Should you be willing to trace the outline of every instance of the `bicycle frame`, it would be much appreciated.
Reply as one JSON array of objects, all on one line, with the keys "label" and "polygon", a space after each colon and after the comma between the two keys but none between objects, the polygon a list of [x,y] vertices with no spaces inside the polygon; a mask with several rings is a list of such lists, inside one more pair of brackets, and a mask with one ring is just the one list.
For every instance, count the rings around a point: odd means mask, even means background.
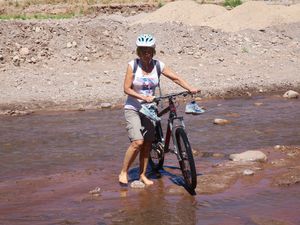
[{"label": "bicycle frame", "polygon": [[[164,149],[163,149],[165,153],[170,151],[169,146],[171,137],[172,137],[174,144],[174,148],[171,152],[177,155],[178,159],[181,160],[180,156],[179,156],[176,144],[174,140],[175,140],[175,135],[174,130],[175,132],[174,126],[178,127],[180,126],[184,128],[186,128],[185,127],[182,115],[181,117],[177,117],[177,111],[174,100],[175,99],[173,96],[169,96],[171,97],[168,97],[168,106],[158,113],[159,118],[160,117],[165,114],[169,112],[169,116],[167,124],[167,130],[165,138],[164,139],[161,125],[161,121],[157,122],[156,127],[157,125],[157,131],[160,138],[164,145]],[[179,121],[179,125],[174,125],[174,121],[175,121],[177,120]]]},{"label": "bicycle frame", "polygon": [[[153,102],[159,103],[162,99],[168,99],[168,106],[159,112],[158,111],[156,115],[160,117],[169,112],[169,117],[167,121],[167,128],[165,138],[164,137],[161,122],[156,120],[156,127],[155,125],[156,132],[155,139],[152,145],[150,153],[149,161],[153,170],[158,171],[163,168],[164,158],[165,153],[170,152],[176,154],[185,183],[187,190],[194,190],[197,185],[196,170],[191,148],[185,129],[184,121],[182,116],[180,117],[177,116],[177,111],[176,106],[175,97],[180,95],[185,96],[191,93],[187,92],[180,92],[182,93],[172,94],[155,98]],[[171,137],[173,140],[173,148],[169,149]]]}]

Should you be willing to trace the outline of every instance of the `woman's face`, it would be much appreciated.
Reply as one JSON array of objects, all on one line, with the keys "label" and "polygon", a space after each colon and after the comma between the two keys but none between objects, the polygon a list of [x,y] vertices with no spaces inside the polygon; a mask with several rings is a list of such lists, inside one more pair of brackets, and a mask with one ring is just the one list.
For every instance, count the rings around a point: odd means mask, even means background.
[{"label": "woman's face", "polygon": [[150,62],[152,59],[154,55],[154,48],[148,47],[139,47],[139,53],[140,53],[139,55],[140,59],[144,62]]}]

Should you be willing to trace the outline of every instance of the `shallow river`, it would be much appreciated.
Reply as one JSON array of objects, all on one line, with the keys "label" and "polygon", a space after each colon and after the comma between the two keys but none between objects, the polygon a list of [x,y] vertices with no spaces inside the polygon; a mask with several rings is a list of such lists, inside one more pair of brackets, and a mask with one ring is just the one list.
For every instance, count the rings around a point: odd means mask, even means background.
[{"label": "shallow river", "polygon": [[[180,174],[176,168],[167,173],[160,179],[154,179],[155,184],[145,189],[119,188],[117,178],[125,151],[129,143],[126,133],[122,110],[104,110],[102,111],[68,112],[38,113],[21,117],[0,117],[0,224],[147,224],[232,224],[300,224],[299,210],[300,206],[300,184],[282,188],[271,188],[265,184],[263,180],[258,183],[236,183],[228,190],[219,194],[190,196],[186,191],[173,193],[170,188],[175,185],[169,173]],[[272,147],[276,145],[300,145],[300,100],[289,100],[275,97],[256,97],[244,99],[214,100],[201,103],[208,109],[205,114],[198,116],[185,115],[185,121],[192,146],[196,151],[228,154],[242,152],[246,150],[257,150]],[[195,157],[199,176],[201,176],[201,168],[223,159],[208,157]],[[225,118],[234,122],[224,126],[213,125],[213,118]],[[174,157],[167,155],[166,167],[175,168],[177,164]],[[130,172],[131,180],[137,179],[137,161]],[[101,191],[99,196],[93,196],[88,192],[99,186]],[[180,104],[179,109],[182,113],[184,104]]]}]

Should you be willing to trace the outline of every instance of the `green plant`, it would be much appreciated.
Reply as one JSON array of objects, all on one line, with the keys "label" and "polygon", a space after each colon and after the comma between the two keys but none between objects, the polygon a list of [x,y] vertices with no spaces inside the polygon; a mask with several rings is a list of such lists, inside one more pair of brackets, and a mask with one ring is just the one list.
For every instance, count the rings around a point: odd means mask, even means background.
[{"label": "green plant", "polygon": [[17,9],[20,5],[18,1],[15,2],[15,6]]},{"label": "green plant", "polygon": [[248,53],[250,51],[245,47],[243,47],[242,50],[243,53]]},{"label": "green plant", "polygon": [[237,6],[242,4],[243,2],[240,0],[225,0],[224,5],[224,6],[228,6],[232,8],[236,7]]},{"label": "green plant", "polygon": [[158,6],[160,9],[163,5],[164,7],[164,3],[160,1],[159,1]]},{"label": "green plant", "polygon": [[16,15],[0,15],[0,20],[9,20],[13,19],[18,20],[23,20],[38,19],[42,20],[43,19],[67,19],[71,18],[75,16],[74,13],[67,13],[69,14],[65,14],[49,15],[38,14],[30,15],[26,15],[22,14]]}]

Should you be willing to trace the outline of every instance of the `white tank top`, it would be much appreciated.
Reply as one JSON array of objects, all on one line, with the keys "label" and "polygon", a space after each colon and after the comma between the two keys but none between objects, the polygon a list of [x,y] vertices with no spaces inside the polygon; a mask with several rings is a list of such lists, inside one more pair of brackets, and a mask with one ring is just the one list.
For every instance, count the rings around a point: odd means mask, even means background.
[{"label": "white tank top", "polygon": [[[148,74],[144,75],[142,71],[140,59],[137,68],[136,72],[134,75],[133,83],[132,85],[134,90],[138,93],[147,96],[152,96],[155,94],[155,90],[158,85],[159,81],[159,80],[156,67],[154,66],[153,70]],[[136,98],[128,95],[124,108],[127,109],[132,109],[138,111],[140,110],[141,106],[140,102],[143,100],[141,100]],[[158,60],[157,61],[160,65],[161,71],[163,71],[165,64]],[[134,68],[134,60],[133,60],[128,63],[131,67],[133,71]]]}]

